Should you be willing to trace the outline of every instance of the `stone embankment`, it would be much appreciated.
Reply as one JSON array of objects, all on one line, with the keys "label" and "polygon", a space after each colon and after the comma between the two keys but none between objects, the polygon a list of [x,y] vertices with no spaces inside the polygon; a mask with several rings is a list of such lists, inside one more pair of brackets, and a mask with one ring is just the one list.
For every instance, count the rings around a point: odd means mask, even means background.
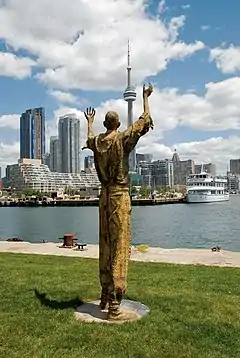
[{"label": "stone embankment", "polygon": [[[165,249],[157,247],[148,247],[145,252],[140,252],[137,247],[133,246],[131,252],[131,260],[134,261],[155,262],[168,263],[194,265],[221,266],[230,267],[240,267],[240,252],[233,252],[222,250],[219,252],[212,252],[210,248],[209,250],[203,249]],[[91,258],[97,259],[99,254],[99,249],[98,245],[88,244],[84,250],[79,250],[76,248],[64,248],[60,247],[60,244],[54,243],[45,243],[35,244],[24,242],[12,242],[0,241],[0,252],[32,254],[53,255],[74,257]]]}]

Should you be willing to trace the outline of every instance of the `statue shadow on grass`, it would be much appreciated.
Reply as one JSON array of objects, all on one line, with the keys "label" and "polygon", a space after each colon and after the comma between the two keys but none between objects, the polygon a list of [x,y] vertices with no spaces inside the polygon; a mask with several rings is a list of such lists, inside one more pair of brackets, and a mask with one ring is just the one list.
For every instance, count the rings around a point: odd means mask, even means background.
[{"label": "statue shadow on grass", "polygon": [[84,302],[82,299],[77,297],[73,299],[69,300],[58,300],[48,299],[46,293],[42,293],[40,292],[36,289],[34,289],[34,292],[36,297],[41,304],[42,305],[57,310],[62,310],[72,308],[77,308],[77,307],[82,305]]},{"label": "statue shadow on grass", "polygon": [[[103,311],[100,310],[98,305],[94,304],[91,302],[84,302],[83,299],[77,297],[73,299],[69,300],[56,300],[47,298],[47,293],[42,293],[40,292],[36,289],[34,289],[35,296],[37,299],[43,306],[48,307],[55,310],[62,310],[71,308],[82,314],[89,314],[94,317],[102,320],[106,320],[107,318],[107,310]],[[127,295],[123,298],[126,300],[133,300],[132,298]]]},{"label": "statue shadow on grass", "polygon": [[34,289],[34,292],[37,299],[41,304],[42,305],[46,307],[49,307],[55,310],[62,310],[71,308],[76,310],[76,311],[80,313],[91,314],[93,317],[101,319],[107,319],[107,315],[106,312],[102,312],[99,307],[94,304],[90,302],[85,302],[81,299],[77,298],[69,300],[64,301],[60,301],[47,298],[47,294],[39,292],[37,289]]}]

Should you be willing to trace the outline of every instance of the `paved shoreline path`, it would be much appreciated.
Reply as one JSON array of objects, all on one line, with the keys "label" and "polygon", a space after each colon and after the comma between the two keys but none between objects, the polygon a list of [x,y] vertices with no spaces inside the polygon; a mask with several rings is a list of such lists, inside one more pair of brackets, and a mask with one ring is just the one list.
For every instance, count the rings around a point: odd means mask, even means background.
[{"label": "paved shoreline path", "polygon": [[[219,252],[212,252],[210,248],[209,250],[203,249],[164,249],[157,247],[148,247],[147,252],[143,253],[139,252],[136,248],[132,247],[131,260],[133,261],[156,262],[166,263],[199,265],[230,267],[240,267],[240,252],[234,252],[222,250]],[[34,244],[26,242],[14,242],[0,241],[0,252],[32,254],[53,255],[74,257],[91,258],[98,259],[99,251],[98,245],[88,244],[85,250],[81,251],[74,248],[74,249],[61,248],[59,244],[53,243],[46,243]]]}]

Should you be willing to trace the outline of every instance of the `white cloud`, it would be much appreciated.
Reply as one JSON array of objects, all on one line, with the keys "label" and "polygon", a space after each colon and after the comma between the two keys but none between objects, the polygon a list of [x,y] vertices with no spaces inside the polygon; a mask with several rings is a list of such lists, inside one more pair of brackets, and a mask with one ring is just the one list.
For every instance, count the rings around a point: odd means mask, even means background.
[{"label": "white cloud", "polygon": [[126,55],[127,39],[131,33],[132,51],[132,60],[134,68],[134,83],[140,83],[146,76],[153,75],[164,70],[170,60],[182,59],[204,48],[204,44],[199,41],[187,44],[179,40],[178,36],[180,27],[184,26],[185,18],[181,16],[173,19],[168,23],[157,18],[150,17],[146,13],[147,0],[120,0],[116,1],[108,0],[89,1],[81,0],[71,0],[71,7],[68,0],[52,0],[51,4],[46,0],[5,0],[5,5],[0,8],[0,37],[16,50],[24,49],[36,56],[38,65],[43,67],[43,72],[38,74],[37,78],[47,84],[64,89],[78,88],[91,90],[122,89],[125,85],[124,75],[126,64]]},{"label": "white cloud", "polygon": [[60,102],[72,104],[76,104],[78,102],[78,98],[69,92],[65,92],[57,90],[53,90],[48,93]]},{"label": "white cloud", "polygon": [[215,83],[211,82],[205,85],[206,92],[204,97],[201,97],[194,94],[189,94],[183,95],[175,99],[179,101],[178,110],[178,116],[180,123],[191,127],[200,130],[216,131],[232,129],[240,130],[240,78],[236,77]]},{"label": "white cloud", "polygon": [[0,142],[0,165],[4,167],[9,164],[13,164],[17,163],[18,157],[19,159],[20,144],[19,142],[15,142],[11,144],[7,144]]},{"label": "white cloud", "polygon": [[225,74],[232,74],[237,72],[240,71],[240,47],[236,47],[232,45],[228,48],[218,47],[210,50],[210,62],[215,61],[218,69],[222,71]]},{"label": "white cloud", "polygon": [[206,31],[212,28],[211,27],[210,25],[202,25],[201,28],[202,31]]},{"label": "white cloud", "polygon": [[184,9],[190,9],[191,7],[191,5],[189,4],[185,4],[187,5],[182,5],[181,8]]},{"label": "white cloud", "polygon": [[23,79],[27,77],[31,76],[31,67],[35,65],[35,62],[29,58],[25,57],[18,57],[15,55],[11,53],[5,52],[0,52],[0,76],[8,76],[13,77],[17,79]]},{"label": "white cloud", "polygon": [[164,0],[160,0],[158,5],[157,12],[157,13],[161,15],[162,14],[166,11],[167,7],[166,6],[166,1]]},{"label": "white cloud", "polygon": [[1,115],[0,118],[0,128],[7,128],[5,127],[11,128],[15,130],[18,130],[20,127],[20,115],[18,114],[12,114],[8,115]]}]

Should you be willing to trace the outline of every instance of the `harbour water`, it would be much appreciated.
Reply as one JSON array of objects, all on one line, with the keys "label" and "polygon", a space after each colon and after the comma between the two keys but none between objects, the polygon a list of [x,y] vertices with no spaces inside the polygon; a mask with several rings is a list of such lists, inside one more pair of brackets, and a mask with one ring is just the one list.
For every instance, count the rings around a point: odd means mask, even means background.
[{"label": "harbour water", "polygon": [[[144,243],[153,246],[159,246],[165,248],[204,248],[208,249],[215,245],[219,245],[223,249],[234,251],[240,251],[240,196],[232,196],[229,202],[212,203],[204,204],[185,204],[139,207],[132,207],[132,242],[137,244]],[[26,208],[10,207],[6,208],[2,207],[0,210],[0,241],[10,237],[19,237],[25,241],[34,242],[41,242],[42,240],[54,242],[60,242],[59,238],[65,233],[72,233],[86,243],[98,243],[98,207],[48,207]]]}]

